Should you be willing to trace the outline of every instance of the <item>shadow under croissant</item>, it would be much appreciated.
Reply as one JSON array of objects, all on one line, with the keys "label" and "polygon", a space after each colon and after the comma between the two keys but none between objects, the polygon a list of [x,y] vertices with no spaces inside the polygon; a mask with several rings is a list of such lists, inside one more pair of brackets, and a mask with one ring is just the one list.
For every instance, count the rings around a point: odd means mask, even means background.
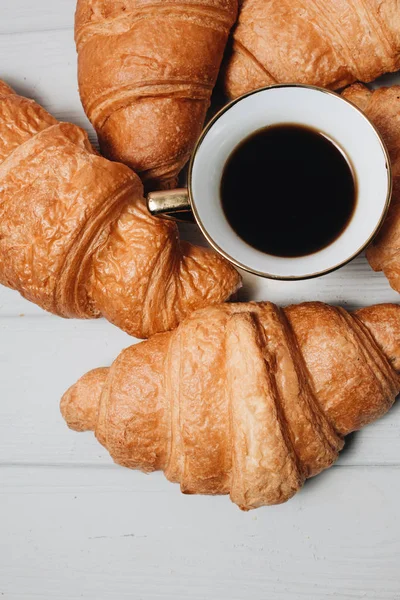
[{"label": "shadow under croissant", "polygon": [[[340,454],[339,461],[344,456],[352,453],[357,445],[358,436],[359,432],[355,432],[348,434],[345,438],[345,444]],[[321,484],[324,485],[324,478],[330,474],[330,469],[328,469],[323,471],[316,476],[310,478],[305,481],[303,486],[303,490],[305,489],[308,491]],[[348,465],[342,465],[337,463],[333,465],[333,468],[342,467]]]},{"label": "shadow under croissant", "polygon": [[[345,444],[340,454],[339,461],[345,456],[354,453],[360,440],[360,431],[356,431],[349,434],[345,437]],[[331,471],[328,469],[313,477],[306,480],[303,487],[309,490],[318,486],[320,482],[324,483],[324,477]],[[396,418],[396,412],[400,414],[400,396],[399,394],[389,413],[381,417],[380,424],[386,419],[391,419]],[[360,463],[354,464],[342,464],[340,462],[333,465],[334,468],[350,468],[354,466],[364,466]],[[365,464],[367,466],[375,466],[375,463]]]}]

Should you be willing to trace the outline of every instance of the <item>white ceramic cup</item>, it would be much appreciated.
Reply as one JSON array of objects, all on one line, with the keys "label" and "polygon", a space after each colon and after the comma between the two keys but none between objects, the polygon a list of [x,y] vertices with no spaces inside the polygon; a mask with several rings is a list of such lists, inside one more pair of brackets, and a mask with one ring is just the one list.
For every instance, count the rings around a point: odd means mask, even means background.
[{"label": "white ceramic cup", "polygon": [[[149,194],[148,207],[153,214],[160,212],[168,213],[168,203],[174,209],[177,197],[185,210],[185,197],[189,198],[191,209],[198,224],[209,243],[222,255],[238,267],[261,276],[276,279],[302,279],[322,275],[338,268],[351,260],[369,244],[379,229],[385,217],[390,202],[392,183],[390,162],[386,148],[377,130],[357,107],[333,92],[310,86],[290,84],[272,86],[252,92],[228,104],[209,123],[201,134],[190,162],[188,176],[188,190],[178,190],[174,192]],[[312,254],[293,258],[273,256],[255,249],[238,236],[225,217],[220,196],[220,184],[225,163],[234,149],[240,142],[259,129],[283,123],[299,124],[319,130],[341,148],[352,166],[357,183],[357,204],[351,220],[340,236],[328,246]],[[251,197],[242,199],[244,210],[252,201]],[[265,184],[268,191],[268,171],[266,167]],[[157,210],[161,204],[164,195],[164,210]],[[324,202],[323,191],[320,202]]]}]

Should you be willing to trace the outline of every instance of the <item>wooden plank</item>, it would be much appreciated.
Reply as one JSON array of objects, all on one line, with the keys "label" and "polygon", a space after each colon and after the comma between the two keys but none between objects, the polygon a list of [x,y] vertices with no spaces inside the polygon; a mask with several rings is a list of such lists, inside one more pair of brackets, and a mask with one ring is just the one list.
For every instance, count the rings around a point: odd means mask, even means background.
[{"label": "wooden plank", "polygon": [[21,32],[42,31],[69,28],[72,32],[76,0],[59,0],[55,3],[50,3],[46,0],[36,0],[34,3],[29,0],[2,0],[0,3],[0,10],[1,14],[0,23],[0,34],[16,34]]},{"label": "wooden plank", "polygon": [[79,97],[76,70],[76,54],[72,29],[55,31],[33,32],[0,35],[0,57],[8,57],[0,62],[0,77],[7,82],[19,93],[35,99],[60,120],[72,122],[87,129],[93,144],[97,140],[92,128],[84,113]]},{"label": "wooden plank", "polygon": [[147,476],[116,468],[108,470],[89,468],[58,469],[50,468],[1,468],[0,510],[1,518],[0,559],[0,594],[11,600],[57,599],[72,600],[81,597],[92,600],[123,598],[147,599],[240,600],[249,597],[253,599],[320,600],[336,597],[345,600],[363,599],[394,600],[399,599],[400,575],[398,560],[400,553],[400,522],[398,510],[398,498],[400,494],[400,472],[398,468],[331,469],[326,475],[306,486],[303,491],[285,505],[243,513],[226,498],[180,495],[178,486],[168,483],[159,473]]},{"label": "wooden plank", "polygon": [[[308,482],[303,492],[286,505],[243,514],[223,498],[185,497],[159,473],[148,477],[116,466],[91,434],[70,433],[59,414],[58,401],[64,390],[89,368],[110,363],[122,348],[135,341],[104,321],[67,321],[49,316],[11,290],[0,287],[0,596],[14,600],[75,600],[80,597],[96,600],[121,598],[217,600],[268,599],[301,600],[356,599],[400,600],[400,572],[398,566],[400,527],[398,512],[400,448],[400,411],[398,404],[385,418],[352,437],[337,467]],[[21,93],[34,97],[60,119],[74,122],[88,129],[93,143],[96,137],[83,112],[77,91],[75,49],[72,29],[75,0],[11,0],[0,0],[0,75]],[[381,274],[373,274],[362,256],[343,269],[318,280],[293,283],[266,281],[246,275],[239,299],[269,299],[281,304],[316,299],[351,307],[399,299]],[[185,238],[205,243],[195,227],[183,227]],[[398,75],[381,78],[379,86],[400,82]]]},{"label": "wooden plank", "polygon": [[268,280],[248,274],[244,274],[244,286],[238,296],[240,300],[269,300],[283,306],[290,304],[316,300],[335,305],[340,305],[349,310],[372,304],[387,302],[399,303],[399,294],[392,289],[382,273],[373,273],[364,255],[358,257],[350,263],[342,268],[325,276],[309,280],[297,281],[280,281]]},{"label": "wooden plank", "polygon": [[100,459],[105,464],[111,463],[107,453],[90,434],[78,436],[68,430],[59,412],[59,401],[65,390],[81,375],[92,368],[103,365],[109,365],[121,350],[136,340],[104,320],[80,321],[69,321],[53,317],[39,318],[15,317],[0,320],[1,345],[0,350],[0,396],[3,400],[0,404],[0,463],[28,463],[51,464],[98,463]]},{"label": "wooden plank", "polygon": [[[120,350],[136,341],[104,320],[90,321],[68,321],[55,317],[39,318],[31,317],[0,318],[0,369],[1,373],[0,384],[0,464],[95,464],[111,465],[111,459],[90,433],[79,434],[68,430],[59,413],[59,401],[64,391],[81,375],[91,368],[109,365]],[[348,448],[344,451],[339,464],[352,465],[400,464],[400,402],[384,418],[350,438]]]}]

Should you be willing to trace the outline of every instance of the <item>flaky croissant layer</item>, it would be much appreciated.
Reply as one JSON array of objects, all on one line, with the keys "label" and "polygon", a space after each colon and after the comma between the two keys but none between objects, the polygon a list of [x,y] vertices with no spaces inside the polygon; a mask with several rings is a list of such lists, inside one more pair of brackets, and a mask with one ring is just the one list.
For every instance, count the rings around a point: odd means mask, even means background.
[{"label": "flaky croissant layer", "polygon": [[177,175],[187,161],[201,131],[217,76],[230,29],[236,17],[238,0],[100,0],[77,0],[75,33],[78,55],[78,76],[81,99],[86,113],[97,131],[101,148],[105,155],[128,165],[139,174],[150,190],[156,187],[170,187],[176,184]]},{"label": "flaky croissant layer", "polygon": [[361,84],[355,84],[343,90],[343,96],[358,106],[375,125],[381,134],[390,154],[393,179],[393,190],[391,202],[384,224],[379,233],[367,250],[366,256],[370,264],[375,271],[383,271],[393,288],[400,293],[400,86],[384,87],[373,91]]},{"label": "flaky croissant layer", "polygon": [[195,312],[173,332],[161,334],[124,350],[109,369],[103,368],[89,372],[65,393],[61,402],[61,411],[69,427],[78,431],[92,430],[118,464],[145,471],[163,470],[169,481],[179,482],[184,493],[227,494],[243,509],[284,502],[299,490],[305,479],[331,466],[343,445],[343,436],[377,419],[389,409],[400,389],[400,306],[387,304],[369,307],[353,313],[320,303],[307,303],[280,309],[271,303],[222,304]]},{"label": "flaky croissant layer", "polygon": [[5,84],[0,81],[0,283],[17,290],[25,297],[47,310],[64,317],[90,318],[102,315],[129,333],[141,338],[176,327],[180,320],[197,308],[225,300],[240,284],[240,276],[225,260],[209,250],[179,241],[176,224],[151,217],[146,208],[140,179],[125,165],[109,161],[98,155],[91,146],[86,133],[75,125],[59,122],[33,101],[17,95]]},{"label": "flaky croissant layer", "polygon": [[368,82],[387,72],[394,72],[400,68],[400,14],[398,0],[314,0],[305,2],[301,0],[242,0],[237,24],[233,31],[232,52],[225,68],[225,86],[229,96],[234,97],[264,86],[279,83],[299,83],[339,89],[356,81]]}]

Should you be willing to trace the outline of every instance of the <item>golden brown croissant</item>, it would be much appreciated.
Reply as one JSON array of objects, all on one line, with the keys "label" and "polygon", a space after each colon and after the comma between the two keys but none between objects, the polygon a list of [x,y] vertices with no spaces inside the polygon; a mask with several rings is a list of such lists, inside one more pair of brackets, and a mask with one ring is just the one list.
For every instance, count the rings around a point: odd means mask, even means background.
[{"label": "golden brown croissant", "polygon": [[400,67],[400,13],[398,0],[314,0],[305,2],[297,0],[242,0],[237,26],[233,33],[233,52],[226,66],[225,87],[230,98],[258,88],[277,83],[302,83],[337,89],[356,81],[371,81],[383,73],[397,71]]},{"label": "golden brown croissant", "polygon": [[393,183],[393,191],[391,203],[387,217],[380,232],[368,249],[366,254],[372,268],[376,271],[383,271],[394,289],[400,293],[400,86],[395,86],[388,88],[382,88],[372,91],[361,84],[355,84],[343,91],[343,96],[359,106],[380,131],[389,151],[392,165]]},{"label": "golden brown croissant", "polygon": [[237,9],[237,0],[89,0],[78,0],[75,27],[78,56],[78,71],[80,94],[85,111],[97,131],[101,148],[105,155],[128,165],[138,173],[149,187],[168,187],[175,184],[177,175],[187,161],[201,131],[218,73],[229,31],[235,20]]},{"label": "golden brown croissant", "polygon": [[243,509],[284,502],[296,492],[307,478],[330,466],[336,459],[343,444],[343,436],[377,419],[389,409],[400,389],[400,306],[386,304],[365,308],[353,314],[321,303],[306,303],[281,309],[270,303],[222,304],[195,312],[173,332],[161,334],[124,350],[109,369],[103,368],[89,372],[65,393],[61,402],[61,411],[69,427],[78,431],[92,430],[118,464],[147,471],[162,470],[170,481],[179,482],[184,493],[227,494]]},{"label": "golden brown croissant", "polygon": [[124,330],[138,337],[146,337],[156,332],[173,328],[194,309],[226,299],[239,284],[239,276],[229,264],[211,251],[179,241],[176,224],[150,217],[142,196],[142,185],[138,177],[125,165],[108,161],[95,153],[85,132],[75,125],[59,122],[33,101],[17,95],[4,83],[0,83],[0,283],[17,290],[28,299],[45,309],[61,316],[87,318],[103,315]]}]

